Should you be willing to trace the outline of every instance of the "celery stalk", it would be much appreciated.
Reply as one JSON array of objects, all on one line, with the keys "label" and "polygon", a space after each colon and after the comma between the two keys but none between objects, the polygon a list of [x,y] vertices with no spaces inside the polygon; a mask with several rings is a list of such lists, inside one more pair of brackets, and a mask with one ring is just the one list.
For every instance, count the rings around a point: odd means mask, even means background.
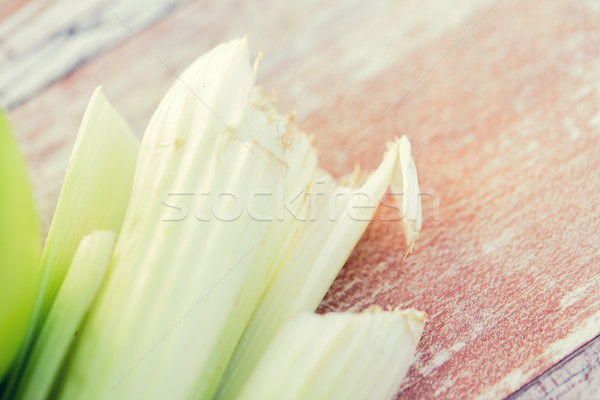
[{"label": "celery stalk", "polygon": [[300,313],[285,324],[264,353],[237,398],[247,400],[283,400],[326,399],[387,400],[393,397],[413,361],[415,350],[423,330],[425,314],[412,310],[365,312],[357,314],[347,313],[334,313],[323,315]]},{"label": "celery stalk", "polygon": [[[308,137],[296,129],[291,117],[283,119],[255,86],[258,64],[250,65],[247,39],[238,39],[217,47],[195,61],[165,95],[151,120],[142,141],[130,199],[104,285],[100,289],[55,388],[61,399],[98,398],[213,398],[237,345],[239,355],[231,365],[242,374],[229,374],[225,382],[235,380],[232,393],[237,394],[261,354],[284,322],[296,313],[315,308],[360,237],[390,183],[409,190],[401,206],[409,247],[416,238],[420,227],[420,205],[414,167],[407,138],[392,143],[380,167],[361,189],[340,187],[317,167],[317,157]],[[337,204],[335,219],[330,221],[329,203]],[[322,203],[313,221],[313,198]],[[325,196],[317,196],[323,180]],[[238,346],[244,330],[246,340]],[[258,346],[249,350],[248,343]]]},{"label": "celery stalk", "polygon": [[[150,123],[142,143],[131,201],[117,245],[109,277],[90,313],[67,369],[61,392],[62,398],[184,398],[188,397],[209,398],[214,391],[266,283],[264,277],[274,255],[264,245],[278,242],[272,222],[257,219],[244,212],[232,222],[209,215],[210,221],[202,220],[201,211],[193,209],[184,217],[170,215],[168,205],[183,200],[169,195],[191,193],[233,193],[244,201],[255,190],[275,192],[288,169],[283,161],[275,157],[261,144],[240,138],[253,136],[254,132],[244,132],[242,121],[247,113],[256,71],[249,63],[249,51],[245,40],[234,40],[213,50],[194,63],[171,88],[159,106]],[[256,213],[275,218],[276,198],[257,197]],[[224,201],[220,216],[233,213],[235,207]],[[195,203],[177,204],[177,208],[189,208]],[[158,375],[161,379],[147,379]]]},{"label": "celery stalk", "polygon": [[79,245],[72,262],[41,331],[37,337],[25,370],[21,378],[17,398],[42,400],[47,398],[57,373],[70,345],[77,335],[77,331],[94,298],[103,279],[112,254],[115,238],[115,233],[111,231],[95,231],[84,237]]},{"label": "celery stalk", "polygon": [[[287,319],[300,312],[315,310],[369,223],[381,198],[390,184],[406,186],[395,189],[403,191],[402,218],[409,249],[419,233],[421,216],[419,193],[416,172],[406,168],[412,161],[409,141],[404,137],[390,144],[381,164],[360,189],[337,187],[330,179],[327,185],[332,186],[323,197],[318,198],[316,219],[305,223],[294,243],[280,262],[279,272],[268,288],[252,318],[235,352],[220,386],[217,398],[222,399],[234,398],[257,363],[262,353]],[[334,219],[328,205],[336,205]],[[413,215],[417,220],[410,220]]]},{"label": "celery stalk", "polygon": [[39,279],[39,271],[40,237],[32,194],[27,174],[25,162],[19,151],[16,141],[13,137],[8,123],[0,111],[0,283],[0,382],[13,362],[24,340],[34,305]]},{"label": "celery stalk", "polygon": [[134,174],[139,142],[126,123],[104,96],[99,86],[94,92],[84,115],[66,171],[58,202],[38,267],[41,275],[34,307],[24,345],[21,350],[17,364],[11,374],[4,398],[9,398],[15,389],[36,336],[41,328],[71,263],[78,246],[84,236],[95,230],[106,230],[119,231],[121,226],[129,198]]},{"label": "celery stalk", "polygon": [[71,263],[76,250],[83,237],[95,230],[108,230],[119,231],[123,220],[131,189],[139,146],[139,142],[125,121],[103,95],[100,86],[93,93],[82,121],[68,165],[58,202],[42,255],[41,266],[47,276],[44,299],[39,316],[38,324],[44,319]]}]

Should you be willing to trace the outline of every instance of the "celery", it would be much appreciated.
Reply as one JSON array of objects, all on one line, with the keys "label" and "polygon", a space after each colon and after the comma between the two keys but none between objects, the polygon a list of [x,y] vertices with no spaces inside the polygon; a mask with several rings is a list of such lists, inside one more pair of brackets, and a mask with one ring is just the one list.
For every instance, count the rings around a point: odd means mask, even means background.
[{"label": "celery", "polygon": [[38,262],[40,251],[40,238],[32,194],[27,174],[25,161],[19,152],[17,143],[13,137],[8,123],[0,111],[0,283],[0,382],[13,362],[25,338],[28,325],[33,309],[39,281],[39,269]]},{"label": "celery", "polygon": [[[268,288],[250,322],[236,350],[220,386],[217,398],[224,399],[234,398],[265,349],[284,323],[292,316],[299,312],[315,310],[366,228],[388,186],[392,182],[397,186],[406,184],[406,188],[395,188],[403,191],[402,219],[409,250],[419,233],[413,227],[420,229],[421,218],[419,193],[416,172],[408,170],[404,167],[412,162],[409,141],[404,137],[390,144],[381,164],[361,188],[335,187],[335,183],[329,182],[331,187],[324,197],[318,198],[316,219],[305,223],[294,243],[281,261],[278,274]],[[332,219],[327,205],[336,204],[336,216]],[[411,220],[410,216],[415,216],[416,220]]]},{"label": "celery", "polygon": [[83,237],[95,230],[108,230],[119,231],[123,220],[131,189],[139,146],[139,142],[125,121],[110,104],[99,87],[93,93],[82,121],[66,171],[60,195],[42,255],[41,266],[47,276],[44,299],[40,313],[38,323],[44,319],[62,282],[78,246]]},{"label": "celery", "polygon": [[[273,256],[263,245],[274,240],[272,223],[253,219],[246,212],[234,221],[225,221],[212,217],[210,221],[197,220],[194,212],[175,222],[168,213],[171,194],[208,192],[233,193],[244,199],[254,190],[274,191],[280,177],[285,177],[286,167],[259,144],[239,139],[247,134],[239,130],[247,110],[256,72],[249,63],[248,47],[245,40],[236,40],[216,48],[193,64],[169,90],[152,119],[142,142],[132,197],[121,234],[118,240],[108,281],[96,300],[67,369],[61,392],[62,398],[183,398],[191,396],[207,399],[214,391],[239,338],[262,292],[264,271]],[[257,206],[257,211],[273,217],[276,199],[264,197]],[[233,210],[224,203],[224,214]],[[162,378],[149,380],[150,375]]]},{"label": "celery", "polygon": [[121,226],[128,201],[134,174],[139,142],[123,119],[106,99],[99,86],[94,92],[84,115],[66,171],[57,206],[40,260],[36,253],[36,266],[41,276],[36,287],[37,293],[24,345],[22,346],[17,364],[13,370],[3,397],[8,398],[13,393],[27,361],[28,354],[36,339],[71,263],[78,246],[84,236],[95,230],[106,230],[119,231]]},{"label": "celery", "polygon": [[[159,104],[140,145],[97,88],[94,93],[78,136],[41,261],[42,279],[29,335],[5,396],[12,396],[15,383],[18,397],[42,399],[51,395],[66,399],[95,398],[257,398],[264,388],[273,399],[283,395],[281,386],[264,383],[271,371],[283,369],[292,390],[285,396],[317,398],[345,393],[340,378],[365,375],[366,385],[353,389],[363,397],[391,394],[406,371],[390,366],[390,359],[376,359],[382,345],[408,366],[422,328],[422,314],[398,311],[355,316],[299,316],[314,311],[374,215],[377,205],[389,186],[404,192],[399,208],[409,252],[422,226],[417,174],[406,137],[391,142],[379,168],[359,187],[344,187],[319,168],[311,140],[294,125],[293,116],[282,117],[255,84],[260,58],[251,66],[246,38],[222,44],[195,61],[178,79]],[[298,330],[299,353],[280,355],[273,351],[289,344],[284,333]],[[394,341],[390,335],[407,336],[406,330],[418,333],[414,342]],[[376,376],[359,365],[361,360],[378,364]],[[295,360],[305,351],[309,358],[295,368]],[[365,339],[375,336],[376,346],[369,346]],[[323,341],[314,341],[317,334],[325,330]],[[99,230],[119,232],[112,250],[114,235]],[[418,324],[413,329],[410,314]]]},{"label": "celery", "polygon": [[240,393],[237,399],[254,400],[353,399],[360,400],[386,400],[392,398],[413,361],[415,350],[423,330],[425,314],[412,310],[376,311],[356,314],[348,313],[332,313],[324,315],[301,313],[286,323],[263,354]]},{"label": "celery", "polygon": [[110,231],[95,231],[83,238],[74,256],[70,267],[29,357],[26,368],[20,382],[20,390],[16,398],[35,399],[43,400],[47,397],[63,360],[72,341],[76,339],[78,329],[94,298],[103,278],[111,257],[115,240],[115,233]]}]

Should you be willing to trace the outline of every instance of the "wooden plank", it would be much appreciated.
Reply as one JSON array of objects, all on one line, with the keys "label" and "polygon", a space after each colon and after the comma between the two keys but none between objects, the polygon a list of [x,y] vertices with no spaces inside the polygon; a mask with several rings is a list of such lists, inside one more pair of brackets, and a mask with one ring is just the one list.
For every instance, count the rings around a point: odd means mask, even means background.
[{"label": "wooden plank", "polygon": [[[281,111],[296,109],[300,126],[313,134],[324,166],[340,177],[359,163],[368,170],[376,165],[387,140],[406,132],[411,138],[423,193],[425,223],[414,253],[403,262],[404,249],[397,224],[382,220],[373,222],[319,310],[360,310],[372,304],[412,306],[426,311],[430,318],[413,367],[398,398],[496,398],[506,396],[534,378],[600,332],[600,250],[599,246],[600,140],[600,9],[595,1],[558,0],[541,7],[533,1],[504,0],[492,9],[497,2],[484,0],[457,5],[435,0],[398,2],[304,2],[292,8],[284,3],[190,2],[147,30],[94,59],[9,113],[29,161],[44,225],[48,224],[73,139],[87,99],[95,85],[103,83],[107,94],[139,134],[168,84],[196,56],[228,37],[249,33],[253,49],[265,51],[260,81],[268,90],[277,89]],[[377,216],[391,218],[390,209],[381,209]]]},{"label": "wooden plank", "polygon": [[139,31],[143,29],[166,14],[175,6],[183,1],[158,0],[149,2],[142,0],[76,0],[39,0],[20,5],[19,9],[11,2],[11,8],[5,11],[9,16],[0,19],[0,63],[2,67],[0,78],[0,105],[5,108],[12,108],[21,103],[54,81],[64,76],[89,58],[132,35],[130,28]]},{"label": "wooden plank", "polygon": [[509,400],[530,400],[541,399],[545,400],[560,399],[590,399],[597,398],[600,385],[600,335],[582,347],[565,359],[509,397]]},{"label": "wooden plank", "polygon": [[[430,317],[416,363],[399,396],[405,398],[499,398],[511,393],[600,332],[598,211],[600,131],[599,46],[594,19],[600,16],[598,6],[589,2],[554,2],[543,10],[531,3],[503,2],[464,40],[378,128],[379,141],[399,130],[411,133],[423,190],[439,198],[439,222],[433,222],[431,201],[424,202],[425,217],[423,235],[414,254],[402,263],[396,232],[382,224],[373,225],[327,296],[320,310],[348,309],[357,310],[374,303],[401,304],[426,310]],[[312,117],[310,128],[317,131],[317,143],[322,149],[335,145],[324,133],[342,125],[347,133],[371,116],[360,111],[364,105],[351,94],[337,100],[336,109],[345,110],[344,115]],[[440,38],[438,42],[414,52],[409,59],[426,70],[454,41]],[[375,80],[356,89],[376,94],[378,104],[392,104],[397,96],[383,96],[388,80]],[[415,80],[419,75],[401,66],[386,72]],[[368,161],[376,135],[355,157]],[[361,136],[350,133],[348,148]],[[389,286],[381,290],[380,278]],[[398,248],[395,258],[389,248]]]}]

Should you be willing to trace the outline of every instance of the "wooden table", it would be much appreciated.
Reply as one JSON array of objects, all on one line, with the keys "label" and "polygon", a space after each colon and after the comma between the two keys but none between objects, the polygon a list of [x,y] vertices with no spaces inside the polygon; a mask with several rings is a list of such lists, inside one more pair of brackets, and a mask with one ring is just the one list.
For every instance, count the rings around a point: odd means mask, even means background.
[{"label": "wooden table", "polygon": [[423,193],[424,225],[413,254],[403,261],[402,238],[397,224],[378,222],[371,225],[320,307],[320,311],[363,309],[373,304],[410,306],[426,311],[430,317],[413,367],[397,398],[599,398],[600,372],[600,198],[600,3],[595,0],[483,0],[460,2],[434,0],[291,2],[92,0],[0,0],[0,100],[8,112],[28,161],[43,227],[48,227],[72,144],[85,107],[95,85],[103,84],[105,93],[140,135],[163,93],[187,64],[217,43],[248,32],[252,50],[265,52],[258,82],[269,91],[276,90],[280,111],[298,110],[296,119],[303,130],[314,134],[322,165],[340,177],[359,163],[365,170],[375,167],[388,140],[403,133],[410,137]]}]

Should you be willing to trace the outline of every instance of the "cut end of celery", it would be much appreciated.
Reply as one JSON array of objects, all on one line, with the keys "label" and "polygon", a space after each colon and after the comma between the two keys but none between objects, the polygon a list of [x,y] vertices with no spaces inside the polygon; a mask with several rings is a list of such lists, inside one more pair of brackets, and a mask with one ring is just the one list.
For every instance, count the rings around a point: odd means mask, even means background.
[{"label": "cut end of celery", "polygon": [[282,400],[298,400],[308,398],[347,398],[371,400],[386,400],[392,397],[413,361],[416,347],[424,327],[424,314],[413,310],[364,312],[359,314],[337,313],[322,315],[307,313],[300,314],[285,324],[263,355],[237,398],[241,399]]}]

